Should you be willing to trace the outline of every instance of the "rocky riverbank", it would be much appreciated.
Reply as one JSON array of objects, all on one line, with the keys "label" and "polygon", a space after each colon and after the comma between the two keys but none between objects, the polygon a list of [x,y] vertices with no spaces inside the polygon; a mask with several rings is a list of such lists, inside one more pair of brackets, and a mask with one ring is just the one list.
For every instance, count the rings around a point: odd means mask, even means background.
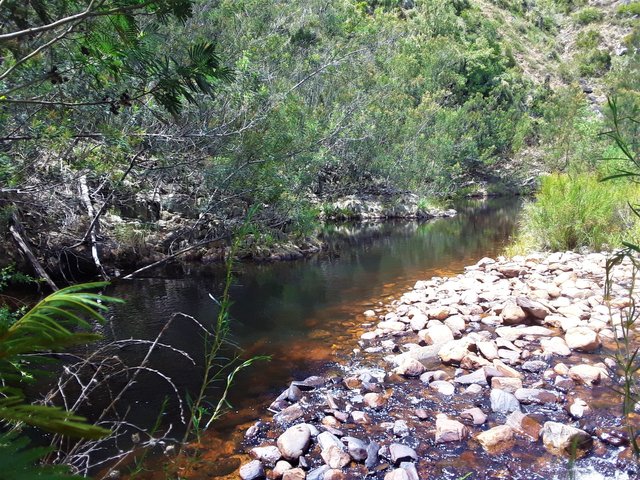
[{"label": "rocky riverbank", "polygon": [[617,382],[617,367],[611,356],[615,348],[615,338],[622,335],[621,320],[630,305],[629,293],[634,273],[631,263],[615,267],[609,300],[603,297],[606,255],[568,252],[497,260],[485,258],[456,277],[420,281],[396,302],[362,314],[365,330],[349,362],[338,366],[342,375],[310,378],[292,383],[270,406],[273,416],[255,423],[246,433],[245,448],[253,460],[243,464],[238,473],[243,480],[269,478],[326,480],[359,478],[406,479],[508,478],[512,479],[565,478],[571,469],[576,478],[638,478],[640,472],[631,452],[629,430],[621,423],[622,397],[613,389]]}]

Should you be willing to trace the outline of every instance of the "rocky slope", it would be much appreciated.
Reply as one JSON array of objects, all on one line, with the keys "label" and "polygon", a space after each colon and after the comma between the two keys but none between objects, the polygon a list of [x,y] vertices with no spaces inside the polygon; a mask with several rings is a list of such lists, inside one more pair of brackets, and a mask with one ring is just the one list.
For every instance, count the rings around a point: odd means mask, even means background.
[{"label": "rocky slope", "polygon": [[326,479],[377,478],[386,480],[440,478],[505,478],[518,479],[547,478],[566,475],[569,469],[579,478],[637,478],[640,473],[629,448],[630,435],[639,435],[639,424],[626,425],[621,418],[621,398],[614,390],[620,371],[612,356],[618,339],[629,333],[635,338],[638,325],[626,331],[623,320],[631,304],[629,293],[636,273],[630,262],[615,267],[610,298],[603,298],[606,255],[567,252],[548,255],[537,254],[511,259],[483,259],[459,276],[417,282],[414,288],[383,309],[364,312],[365,330],[350,362],[339,367],[344,374],[330,378],[314,377],[291,384],[271,405],[274,417],[257,423],[246,432],[246,450],[254,459],[241,466],[240,478]]}]

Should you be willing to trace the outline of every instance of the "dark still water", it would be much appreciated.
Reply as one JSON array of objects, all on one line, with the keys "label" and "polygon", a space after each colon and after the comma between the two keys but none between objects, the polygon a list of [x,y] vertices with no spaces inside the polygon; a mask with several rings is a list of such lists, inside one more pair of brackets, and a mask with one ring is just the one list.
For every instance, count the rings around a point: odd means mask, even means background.
[{"label": "dark still water", "polygon": [[[265,264],[239,264],[236,270],[236,282],[232,288],[232,339],[243,351],[242,356],[271,355],[271,362],[257,364],[240,376],[235,383],[232,396],[233,411],[217,423],[209,438],[210,446],[224,455],[223,443],[239,432],[237,426],[249,423],[264,414],[266,406],[292,379],[325,372],[330,364],[356,347],[364,311],[401,294],[419,279],[455,274],[484,256],[496,256],[502,251],[514,229],[520,202],[516,199],[496,199],[483,202],[470,202],[458,207],[459,215],[453,218],[424,222],[392,222],[330,226],[324,234],[330,251],[306,260]],[[177,279],[154,278],[118,283],[111,288],[109,294],[122,298],[127,303],[114,309],[106,335],[118,338],[154,338],[175,312],[182,312],[210,324],[215,317],[216,309],[208,294],[220,295],[222,272],[189,274]],[[128,417],[142,423],[154,421],[158,404],[172,389],[154,377],[144,375],[130,393],[132,411]],[[200,370],[168,350],[159,350],[152,365],[169,375],[182,393],[195,391],[199,387]],[[196,357],[202,353],[202,337],[192,322],[177,317],[165,335],[163,342],[187,351]],[[175,415],[169,412],[165,415],[170,421]]]}]

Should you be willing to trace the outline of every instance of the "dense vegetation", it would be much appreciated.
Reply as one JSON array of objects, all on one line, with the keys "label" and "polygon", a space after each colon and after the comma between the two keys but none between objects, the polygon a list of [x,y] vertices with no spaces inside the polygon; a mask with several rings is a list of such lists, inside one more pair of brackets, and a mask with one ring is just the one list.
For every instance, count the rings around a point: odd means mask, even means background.
[{"label": "dense vegetation", "polygon": [[[1,131],[0,176],[3,231],[18,221],[47,271],[77,258],[101,257],[105,264],[125,267],[197,245],[196,258],[217,256],[216,243],[253,204],[263,206],[256,218],[258,241],[310,235],[323,202],[346,194],[387,193],[411,190],[428,197],[489,191],[499,193],[527,190],[539,171],[564,170],[577,161],[593,166],[605,148],[592,139],[603,125],[598,106],[612,89],[636,92],[638,27],[623,40],[635,23],[631,5],[612,17],[600,8],[568,1],[330,1],[135,1],[94,3],[86,17],[33,34],[15,34],[83,11],[86,2],[7,2],[2,8],[2,71],[0,75]],[[577,26],[579,33],[568,50],[558,35]]]},{"label": "dense vegetation", "polygon": [[[640,96],[638,1],[614,7],[580,0],[277,0],[0,0],[0,244],[6,254],[0,258],[0,289],[13,277],[12,261],[24,266],[16,241],[38,274],[55,286],[49,275],[119,275],[117,269],[189,252],[198,260],[224,256],[231,233],[257,205],[249,246],[293,238],[299,243],[312,234],[325,202],[347,195],[393,195],[413,190],[423,197],[530,191],[540,173],[548,173],[540,183],[538,203],[527,206],[519,244],[535,248],[603,248],[633,237],[634,216],[624,206],[638,197],[638,187],[597,181],[625,169],[626,162],[637,160]],[[26,405],[14,367],[23,365],[21,356],[58,346],[39,337],[27,339],[23,332],[70,334],[64,323],[88,326],[80,317],[64,312],[69,303],[54,303],[53,319],[28,313],[24,317],[0,304],[2,421],[48,427],[52,419],[73,420],[78,434],[100,434],[65,412]],[[0,441],[28,461],[38,458],[11,435]],[[616,133],[629,140],[623,145],[601,132],[616,120]],[[100,318],[97,296],[80,296],[90,303],[86,312]],[[612,119],[604,98],[617,97],[619,110]],[[16,329],[19,350],[10,351]],[[72,305],[81,294],[71,290]]]}]

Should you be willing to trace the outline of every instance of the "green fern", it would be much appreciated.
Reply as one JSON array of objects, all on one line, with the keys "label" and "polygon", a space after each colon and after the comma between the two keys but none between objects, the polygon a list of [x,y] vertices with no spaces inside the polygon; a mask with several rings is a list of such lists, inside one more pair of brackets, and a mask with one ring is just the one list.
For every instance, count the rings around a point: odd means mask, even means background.
[{"label": "green fern", "polygon": [[65,435],[87,438],[99,438],[109,433],[104,429],[86,423],[85,419],[59,408],[30,404],[25,401],[20,385],[42,374],[38,368],[39,364],[52,361],[46,356],[41,354],[80,344],[84,344],[101,337],[86,331],[91,329],[91,324],[85,319],[92,319],[99,322],[105,321],[101,313],[108,309],[107,303],[119,302],[120,300],[85,291],[105,287],[106,283],[100,282],[69,287],[53,293],[41,301],[13,324],[0,326],[0,379],[2,383],[0,390],[0,420],[15,424],[25,424]]}]

